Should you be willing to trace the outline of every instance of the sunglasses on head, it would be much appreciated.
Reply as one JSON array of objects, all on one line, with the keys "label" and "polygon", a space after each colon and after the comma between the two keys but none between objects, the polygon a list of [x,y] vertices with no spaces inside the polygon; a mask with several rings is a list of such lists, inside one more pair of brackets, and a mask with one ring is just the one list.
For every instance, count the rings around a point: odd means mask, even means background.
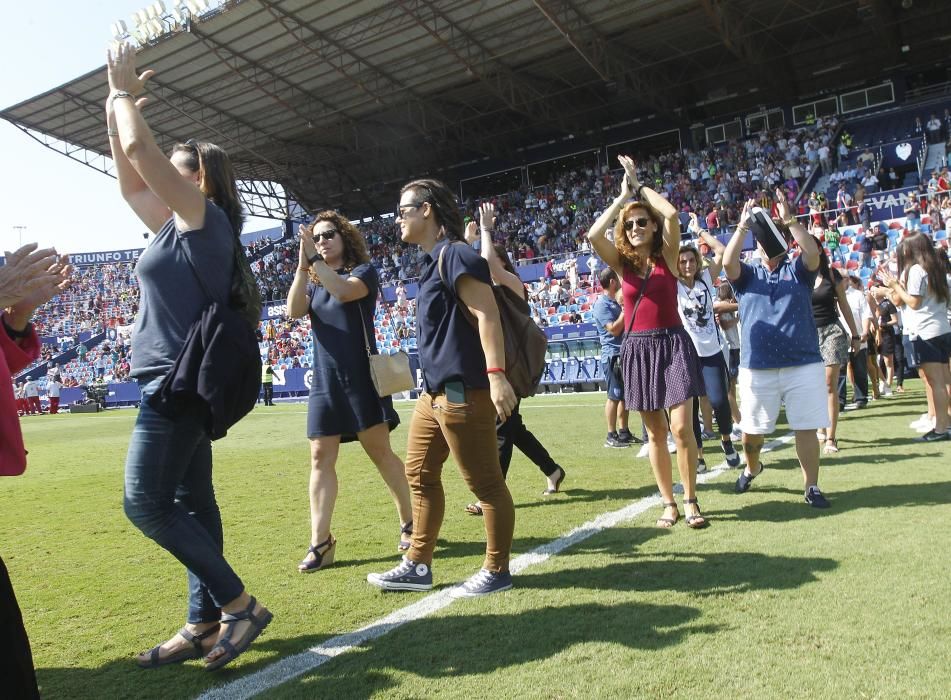
[{"label": "sunglasses on head", "polygon": [[337,231],[335,229],[331,229],[320,233],[314,232],[314,240],[322,239],[326,241],[330,241],[337,235]]},{"label": "sunglasses on head", "polygon": [[642,228],[646,227],[650,220],[648,217],[638,217],[633,219],[629,219],[624,222],[624,227],[626,231],[631,231],[636,223],[637,226]]}]

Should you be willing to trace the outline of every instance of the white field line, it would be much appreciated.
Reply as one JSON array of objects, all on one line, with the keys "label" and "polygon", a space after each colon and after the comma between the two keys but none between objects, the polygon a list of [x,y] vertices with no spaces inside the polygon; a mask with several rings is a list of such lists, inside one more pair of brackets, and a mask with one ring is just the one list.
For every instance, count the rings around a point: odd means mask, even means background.
[{"label": "white field line", "polygon": [[[245,700],[290,681],[369,641],[376,639],[409,622],[417,621],[449,606],[456,600],[450,596],[452,588],[446,588],[421,599],[355,631],[336,636],[317,646],[280,660],[258,671],[226,684],[209,690],[199,696],[197,700]],[[661,502],[658,493],[614,511],[604,513],[550,542],[517,557],[510,564],[511,573],[515,575],[605,530],[632,519]],[[724,462],[696,478],[698,483],[709,482],[730,469]],[[794,440],[794,433],[790,432],[764,445],[762,452],[772,451]]]}]

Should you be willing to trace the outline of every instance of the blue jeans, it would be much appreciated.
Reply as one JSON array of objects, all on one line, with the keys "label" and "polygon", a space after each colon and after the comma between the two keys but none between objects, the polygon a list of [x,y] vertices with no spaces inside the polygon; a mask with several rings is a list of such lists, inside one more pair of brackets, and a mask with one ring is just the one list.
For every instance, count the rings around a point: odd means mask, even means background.
[{"label": "blue jeans", "polygon": [[241,594],[245,587],[223,556],[223,536],[221,520],[212,482],[212,457],[210,440],[202,425],[204,417],[197,410],[186,412],[174,420],[165,417],[153,410],[146,400],[159,388],[162,377],[139,380],[142,399],[129,448],[125,470],[124,510],[130,521],[182,563],[188,570],[189,600],[188,623],[219,621],[221,607]]}]

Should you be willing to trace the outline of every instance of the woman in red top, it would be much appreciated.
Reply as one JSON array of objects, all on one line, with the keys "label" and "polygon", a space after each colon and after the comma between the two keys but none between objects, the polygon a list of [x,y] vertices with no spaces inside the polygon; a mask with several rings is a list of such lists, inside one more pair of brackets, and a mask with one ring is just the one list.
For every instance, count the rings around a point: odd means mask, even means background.
[{"label": "woman in red top", "polygon": [[[677,209],[657,192],[639,183],[632,158],[618,156],[625,173],[620,196],[601,214],[587,235],[595,251],[622,279],[626,333],[621,354],[626,406],[639,412],[648,433],[650,462],[664,503],[664,514],[657,522],[658,527],[671,527],[680,517],[673,495],[672,470],[666,443],[668,424],[677,446],[677,463],[684,489],[684,505],[687,525],[693,528],[703,528],[708,524],[701,514],[695,493],[698,452],[691,425],[694,400],[705,393],[696,352],[678,313],[676,273],[680,243],[680,227]],[[606,228],[615,220],[613,243],[605,237]]]}]

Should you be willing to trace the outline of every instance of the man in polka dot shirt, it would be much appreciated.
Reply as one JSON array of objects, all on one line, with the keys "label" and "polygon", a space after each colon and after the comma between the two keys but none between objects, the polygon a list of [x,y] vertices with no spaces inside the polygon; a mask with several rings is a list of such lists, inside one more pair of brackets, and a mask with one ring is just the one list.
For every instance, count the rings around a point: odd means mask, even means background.
[{"label": "man in polka dot shirt", "polygon": [[[741,355],[738,381],[741,403],[743,443],[747,464],[736,483],[736,493],[745,493],[763,468],[759,455],[766,435],[774,431],[781,405],[785,404],[787,422],[795,433],[796,449],[804,479],[805,503],[817,508],[826,508],[830,505],[818,487],[820,447],[815,431],[829,425],[825,386],[825,375],[811,303],[811,296],[819,264],[818,243],[797,220],[782,190],[777,189],[775,195],[780,222],[775,222],[751,200],[746,204],[739,224],[724,253],[724,270],[736,293],[741,331]],[[740,262],[740,254],[747,231],[752,231],[762,263],[759,267]],[[802,253],[791,261],[784,247],[793,238]]]}]

